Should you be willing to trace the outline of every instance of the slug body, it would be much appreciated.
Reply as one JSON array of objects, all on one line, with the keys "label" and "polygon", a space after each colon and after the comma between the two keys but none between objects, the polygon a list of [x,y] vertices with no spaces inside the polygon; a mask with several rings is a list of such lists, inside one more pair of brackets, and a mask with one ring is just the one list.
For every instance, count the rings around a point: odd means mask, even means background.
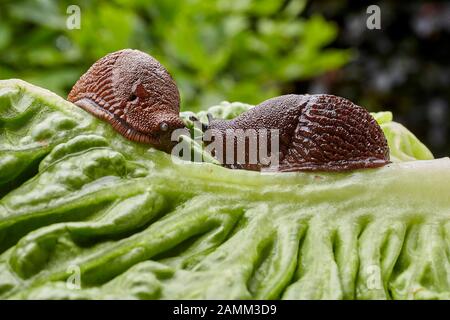
[{"label": "slug body", "polygon": [[[385,136],[373,117],[364,109],[343,98],[330,95],[286,95],[267,100],[232,120],[210,120],[207,126],[214,140],[219,137],[220,147],[212,152],[222,164],[230,168],[253,170],[298,171],[340,171],[383,166],[389,162],[389,150]],[[126,49],[109,54],[97,61],[75,84],[68,96],[69,101],[111,124],[113,128],[130,140],[149,144],[158,149],[169,152],[176,142],[170,140],[173,130],[186,127],[179,114],[180,97],[176,84],[168,72],[157,60],[138,50]],[[277,158],[276,165],[253,159],[251,153],[256,149],[260,154],[264,136],[257,136],[256,147],[250,148],[251,143],[247,134],[250,130],[259,134],[263,132],[266,142],[271,141],[272,135],[276,130],[277,144],[275,149],[269,142],[267,153],[276,153]],[[233,133],[232,139],[228,135],[229,131]],[[232,153],[231,161],[227,156]]]},{"label": "slug body", "polygon": [[[232,120],[211,120],[208,126],[214,136],[221,136],[223,143],[223,150],[226,150],[226,133],[231,131],[253,129],[257,131],[274,129],[278,129],[279,141],[279,147],[278,166],[272,170],[281,171],[341,171],[365,168],[379,167],[389,163],[389,148],[383,132],[373,117],[363,108],[346,99],[331,95],[296,95],[292,94],[269,99]],[[239,141],[246,144],[245,150],[246,154],[244,163],[233,162],[224,165],[231,168],[252,170],[271,169],[270,164],[254,163],[248,163],[249,151],[247,137],[236,133],[234,154],[237,154],[236,146]],[[226,158],[225,151],[222,159]]]},{"label": "slug body", "polygon": [[107,55],[96,62],[91,67],[75,84],[68,96],[68,100],[99,118],[107,121],[120,133],[127,138],[134,141],[150,144],[156,148],[169,152],[173,144],[170,140],[171,132],[175,129],[185,127],[179,116],[179,109],[180,98],[176,84],[165,68],[155,59],[147,54],[137,50],[125,49]]}]

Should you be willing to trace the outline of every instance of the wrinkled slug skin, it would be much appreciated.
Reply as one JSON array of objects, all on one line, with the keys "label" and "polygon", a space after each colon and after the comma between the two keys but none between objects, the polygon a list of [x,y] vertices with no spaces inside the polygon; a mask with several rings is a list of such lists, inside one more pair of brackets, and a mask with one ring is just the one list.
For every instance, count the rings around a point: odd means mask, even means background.
[{"label": "wrinkled slug skin", "polygon": [[[389,148],[383,132],[373,117],[363,108],[354,104],[349,100],[336,96],[323,94],[313,95],[296,95],[292,94],[269,99],[232,120],[212,120],[209,127],[217,135],[222,135],[225,149],[226,141],[226,131],[230,129],[257,129],[279,129],[279,166],[274,170],[283,171],[338,171],[379,167],[389,163]],[[248,163],[248,153],[245,163],[225,164],[230,167],[251,170],[260,170],[266,166],[260,163],[254,164]],[[237,140],[244,141],[245,137],[236,135],[235,148]]]},{"label": "wrinkled slug skin", "polygon": [[[229,168],[253,170],[298,171],[339,171],[379,167],[389,163],[389,150],[386,139],[381,129],[372,116],[364,109],[341,97],[323,94],[319,95],[286,95],[270,99],[230,121],[214,120],[208,125],[214,136],[221,135],[223,140],[223,152],[218,155],[221,162]],[[179,94],[176,84],[165,68],[154,58],[137,50],[126,49],[107,55],[99,60],[82,76],[69,93],[68,100],[98,117],[109,122],[117,131],[130,140],[149,144],[163,151],[170,152],[175,143],[170,138],[173,131],[178,128],[183,128],[184,124],[179,115]],[[277,165],[264,163],[259,153],[257,163],[251,163],[245,134],[247,129],[262,130],[279,130],[279,153]],[[234,159],[230,162],[227,158],[227,141],[226,132],[231,129],[236,137],[234,144]],[[244,161],[237,159],[239,141],[246,146]],[[272,141],[270,132],[267,137],[267,141]],[[245,130],[242,134],[237,129]],[[270,145],[267,151],[271,152]]]},{"label": "wrinkled slug skin", "polygon": [[137,50],[125,49],[107,55],[96,62],[90,68],[75,84],[68,96],[68,100],[98,117],[109,122],[117,131],[130,140],[150,144],[159,149],[167,151],[171,147],[170,134],[174,129],[185,127],[179,116],[179,105],[180,101],[178,89],[173,79],[164,67],[155,59],[147,54]]},{"label": "wrinkled slug skin", "polygon": [[311,172],[264,174],[256,171],[232,170],[209,163],[175,162],[165,153],[124,138],[108,124],[53,93],[20,80],[0,80],[0,299],[184,299],[450,299],[450,159],[446,158],[432,160],[427,152],[416,152],[424,146],[406,129],[389,119],[381,123],[393,155],[409,155],[403,159],[374,170],[362,170],[355,172]]}]

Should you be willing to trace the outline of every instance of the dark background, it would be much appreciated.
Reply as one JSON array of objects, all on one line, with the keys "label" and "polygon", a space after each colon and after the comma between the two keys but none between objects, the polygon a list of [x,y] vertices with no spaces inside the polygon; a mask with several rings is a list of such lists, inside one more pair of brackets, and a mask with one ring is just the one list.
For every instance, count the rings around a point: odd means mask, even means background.
[{"label": "dark background", "polygon": [[[92,63],[107,53],[127,47],[140,49],[151,54],[167,67],[179,86],[183,110],[200,110],[224,100],[256,103],[283,93],[329,93],[343,96],[372,111],[392,110],[395,119],[408,127],[438,156],[450,155],[449,106],[450,84],[449,59],[450,5],[448,1],[361,1],[327,0],[315,1],[293,0],[166,0],[162,1],[148,0],[75,1],[71,0],[1,0],[0,5],[0,79],[20,78],[51,90],[65,97],[73,84]],[[370,30],[366,27],[367,7],[373,3],[381,7],[381,30]],[[81,29],[67,29],[68,5],[77,4],[81,11]]]}]

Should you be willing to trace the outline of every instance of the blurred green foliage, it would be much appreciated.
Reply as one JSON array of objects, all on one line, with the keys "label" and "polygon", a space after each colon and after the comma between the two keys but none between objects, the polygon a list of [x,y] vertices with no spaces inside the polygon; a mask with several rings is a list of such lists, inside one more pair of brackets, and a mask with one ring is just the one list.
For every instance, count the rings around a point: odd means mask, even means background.
[{"label": "blurred green foliage", "polygon": [[[328,48],[337,35],[337,27],[316,14],[308,19],[301,16],[306,2],[302,0],[210,0],[163,0],[67,1],[35,0],[13,1],[3,0],[0,5],[0,78],[21,78],[65,96],[78,78],[94,61],[110,52],[129,47],[146,51],[165,65],[178,84],[184,109],[197,110],[225,99],[257,103],[265,99],[295,89],[292,85],[295,81],[312,77],[341,66],[349,60],[352,51]],[[75,3],[81,8],[81,29],[70,30],[66,27],[67,7]]]}]

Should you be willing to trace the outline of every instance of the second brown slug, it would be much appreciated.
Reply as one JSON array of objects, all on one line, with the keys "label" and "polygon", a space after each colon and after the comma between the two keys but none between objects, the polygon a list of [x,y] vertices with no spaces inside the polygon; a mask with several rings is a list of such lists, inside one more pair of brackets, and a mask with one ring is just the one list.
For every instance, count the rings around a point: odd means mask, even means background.
[{"label": "second brown slug", "polygon": [[179,115],[180,103],[179,93],[176,84],[168,72],[156,59],[145,53],[137,50],[125,49],[107,55],[96,62],[90,68],[75,84],[68,96],[68,100],[98,117],[109,122],[117,131],[130,140],[150,144],[156,148],[169,152],[173,144],[170,140],[171,132],[175,129],[185,127]]},{"label": "second brown slug", "polygon": [[[260,170],[271,166],[270,164],[256,163],[250,163],[248,135],[245,131],[249,129],[262,130],[274,129],[278,130],[279,144],[278,164],[275,171],[341,171],[365,168],[373,168],[382,166],[389,163],[389,148],[384,133],[374,118],[363,108],[354,104],[349,100],[336,96],[323,94],[313,95],[299,95],[291,94],[269,99],[232,120],[211,120],[206,128],[212,131],[212,137],[221,136],[223,143],[223,153],[217,158],[226,166],[231,168],[251,170]],[[227,133],[231,130],[234,134],[234,143],[234,158],[231,163],[225,163]],[[246,144],[244,163],[236,162],[237,143]],[[270,140],[269,136],[266,141]]]}]

